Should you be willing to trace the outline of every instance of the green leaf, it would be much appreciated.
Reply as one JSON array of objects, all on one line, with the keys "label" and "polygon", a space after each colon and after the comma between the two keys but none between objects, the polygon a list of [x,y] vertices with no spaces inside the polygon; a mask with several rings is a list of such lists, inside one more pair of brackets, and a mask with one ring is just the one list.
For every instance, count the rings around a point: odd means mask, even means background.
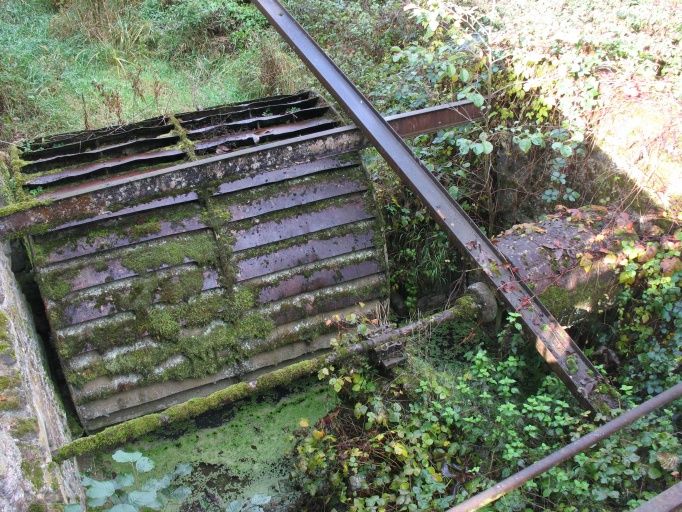
[{"label": "green leaf", "polygon": [[191,474],[192,472],[192,465],[187,463],[182,463],[177,465],[174,471],[174,474],[179,477],[187,476]]},{"label": "green leaf", "polygon": [[493,150],[493,145],[489,141],[485,140],[481,143],[483,146],[483,153],[486,154],[490,154]]},{"label": "green leaf", "polygon": [[484,103],[485,99],[481,94],[477,93],[473,93],[469,95],[469,98],[473,103],[476,107],[480,108]]},{"label": "green leaf", "polygon": [[459,79],[463,82],[468,82],[470,78],[470,74],[467,69],[463,68],[461,68],[459,74]]},{"label": "green leaf", "polygon": [[652,479],[656,479],[660,478],[663,474],[663,473],[660,469],[655,466],[651,465],[653,466],[649,466],[648,471],[648,477]]},{"label": "green leaf", "polygon": [[153,461],[147,457],[142,457],[134,464],[137,470],[143,473],[151,471],[155,466]]},{"label": "green leaf", "polygon": [[519,139],[517,144],[523,153],[527,153],[530,149],[532,145],[531,139],[527,138],[523,138],[525,139]]},{"label": "green leaf", "polygon": [[89,488],[86,493],[87,497],[95,500],[106,499],[113,495],[116,490],[116,484],[112,481],[94,481]]},{"label": "green leaf", "polygon": [[483,153],[484,149],[483,143],[478,142],[480,143],[475,143],[471,145],[471,149],[475,155],[479,155]]},{"label": "green leaf", "polygon": [[259,506],[268,504],[271,500],[271,496],[257,494],[252,497],[250,501],[252,505]]},{"label": "green leaf", "polygon": [[131,504],[140,507],[147,507],[155,510],[159,510],[161,508],[161,504],[157,500],[157,495],[156,491],[133,491],[128,494],[128,497]]},{"label": "green leaf", "polygon": [[453,185],[448,188],[448,192],[450,195],[454,200],[458,200],[460,193],[459,187]]},{"label": "green leaf", "polygon": [[132,474],[126,473],[127,474],[122,474],[117,476],[116,479],[116,483],[118,487],[119,488],[123,488],[128,487],[134,484],[135,480]]},{"label": "green leaf", "polygon": [[562,145],[560,149],[560,151],[561,155],[565,158],[571,157],[573,153],[573,149],[570,146],[566,145]]},{"label": "green leaf", "polygon": [[171,497],[176,500],[181,501],[187,498],[191,494],[191,490],[190,488],[186,486],[176,488],[171,494]]},{"label": "green leaf", "polygon": [[530,135],[530,141],[531,141],[533,145],[539,146],[543,146],[544,144],[544,138],[541,132],[537,132],[535,133]]},{"label": "green leaf", "polygon": [[64,506],[63,512],[83,512],[84,510],[81,504],[79,503],[75,503],[77,504],[68,504]]},{"label": "green leaf", "polygon": [[226,512],[240,512],[242,508],[242,502],[238,500],[233,500],[235,501],[230,502],[227,507],[225,511]]},{"label": "green leaf", "polygon": [[402,457],[406,457],[408,456],[408,452],[405,446],[401,443],[395,443],[393,447],[393,452],[397,455]]},{"label": "green leaf", "polygon": [[169,487],[173,478],[172,474],[168,474],[159,479],[151,479],[147,481],[141,490],[146,491],[158,491],[163,490]]},{"label": "green leaf", "polygon": [[143,455],[139,452],[126,452],[122,450],[117,450],[112,456],[113,460],[120,463],[130,463],[135,462],[140,459]]},{"label": "green leaf", "polygon": [[87,505],[92,508],[94,508],[102,506],[108,501],[108,498],[96,498],[94,499],[90,499],[87,501]]},{"label": "green leaf", "polygon": [[456,144],[458,148],[461,155],[466,155],[469,151],[471,147],[472,141],[468,139],[464,138],[460,138],[456,140]]}]

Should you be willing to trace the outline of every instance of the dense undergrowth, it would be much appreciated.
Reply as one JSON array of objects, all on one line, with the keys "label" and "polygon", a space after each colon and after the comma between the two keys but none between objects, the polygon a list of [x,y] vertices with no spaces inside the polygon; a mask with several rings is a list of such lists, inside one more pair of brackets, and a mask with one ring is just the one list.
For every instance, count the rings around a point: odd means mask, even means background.
[{"label": "dense undergrowth", "polygon": [[[506,326],[492,339],[473,325],[463,330],[461,325],[440,328],[408,342],[408,363],[389,378],[362,362],[321,370],[319,378],[328,380],[343,404],[302,436],[297,448],[297,477],[313,500],[307,510],[400,511],[445,510],[587,433],[608,418],[582,411],[564,385],[549,372],[522,335],[517,313],[511,313]],[[633,508],[679,481],[682,450],[679,410],[673,405],[604,440],[596,447],[551,470],[495,503],[485,510],[619,511]],[[620,391],[621,409],[627,409],[677,383],[682,352],[682,270],[679,260],[682,234],[679,230],[672,239],[646,245],[625,243],[616,263],[623,289],[616,303],[617,320],[608,327],[618,334],[616,344],[608,341],[609,363],[601,368]],[[588,348],[588,354],[598,361],[598,354]]]}]

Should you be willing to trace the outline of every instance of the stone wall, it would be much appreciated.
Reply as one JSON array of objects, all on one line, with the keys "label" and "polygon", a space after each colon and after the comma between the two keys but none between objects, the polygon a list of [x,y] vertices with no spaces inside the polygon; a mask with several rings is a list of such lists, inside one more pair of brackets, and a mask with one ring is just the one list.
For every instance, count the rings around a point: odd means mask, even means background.
[{"label": "stone wall", "polygon": [[8,244],[0,244],[0,512],[13,512],[49,510],[61,510],[59,504],[78,501],[81,496],[77,466],[75,462],[68,461],[59,466],[51,461],[50,452],[71,439],[62,405],[47,372],[41,342],[35,328],[30,310],[11,270]]}]

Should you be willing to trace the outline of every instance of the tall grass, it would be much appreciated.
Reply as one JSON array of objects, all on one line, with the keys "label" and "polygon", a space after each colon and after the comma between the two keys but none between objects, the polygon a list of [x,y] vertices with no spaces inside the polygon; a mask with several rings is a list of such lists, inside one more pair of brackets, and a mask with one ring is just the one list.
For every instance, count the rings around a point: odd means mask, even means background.
[{"label": "tall grass", "polygon": [[0,5],[0,92],[0,140],[7,142],[20,138],[126,122],[176,111],[188,110],[275,93],[291,92],[311,83],[291,52],[282,45],[257,12],[247,3],[230,0],[187,0],[179,3],[166,0],[62,0],[58,4],[53,0],[1,0]]}]

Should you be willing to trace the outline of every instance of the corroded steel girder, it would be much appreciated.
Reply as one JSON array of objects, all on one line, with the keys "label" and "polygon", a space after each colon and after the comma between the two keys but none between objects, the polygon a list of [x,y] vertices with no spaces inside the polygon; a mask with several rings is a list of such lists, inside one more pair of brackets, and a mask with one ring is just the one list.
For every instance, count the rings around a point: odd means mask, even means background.
[{"label": "corroded steel girder", "polygon": [[591,408],[610,407],[613,401],[608,395],[600,393],[600,377],[598,372],[565,330],[519,277],[509,263],[438,181],[418,160],[392,127],[381,116],[371,104],[277,0],[252,0],[274,27],[333,96],[393,169],[421,200],[448,235],[450,240],[473,259],[512,310],[518,312],[525,327],[535,337],[537,350],[580,401]]}]

